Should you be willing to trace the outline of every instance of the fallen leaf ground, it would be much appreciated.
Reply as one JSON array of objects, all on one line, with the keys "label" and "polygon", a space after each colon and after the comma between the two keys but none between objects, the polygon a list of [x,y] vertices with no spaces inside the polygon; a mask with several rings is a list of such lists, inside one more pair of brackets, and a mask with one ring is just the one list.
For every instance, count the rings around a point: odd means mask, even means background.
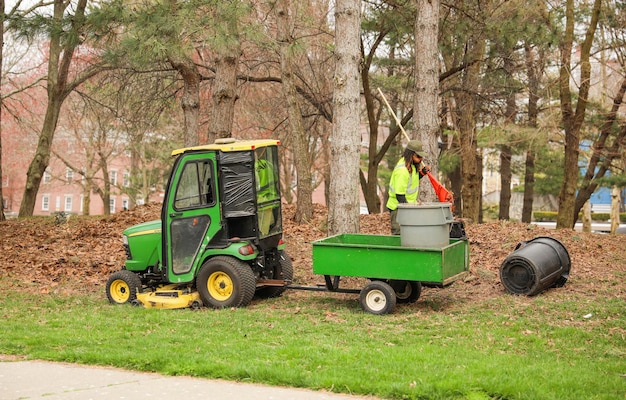
[{"label": "fallen leaf ground", "polygon": [[[124,228],[142,222],[159,218],[160,204],[151,204],[108,217],[71,217],[66,223],[55,224],[53,219],[41,217],[11,220],[0,223],[0,286],[5,290],[22,290],[44,294],[53,293],[70,295],[76,293],[101,295],[105,299],[104,288],[110,274],[122,267],[125,257],[120,237]],[[509,295],[500,281],[499,269],[503,261],[521,241],[527,241],[539,236],[549,236],[562,242],[571,257],[570,277],[564,287],[546,290],[539,296],[558,297],[581,296],[592,302],[597,298],[626,298],[626,235],[611,235],[577,232],[570,230],[552,230],[529,224],[500,221],[491,223],[466,225],[465,229],[470,242],[470,274],[464,279],[444,288],[425,288],[420,301],[438,309]],[[326,236],[326,208],[316,205],[314,218],[307,224],[293,224],[294,207],[289,205],[283,209],[284,236],[294,267],[294,282],[299,285],[314,285],[323,283],[323,277],[313,274],[311,261],[312,241]],[[389,230],[388,214],[360,216],[361,233],[374,234],[387,234]],[[286,298],[302,298],[311,292],[287,291]],[[341,285],[353,285],[360,290],[362,282],[357,279],[347,279]]]}]

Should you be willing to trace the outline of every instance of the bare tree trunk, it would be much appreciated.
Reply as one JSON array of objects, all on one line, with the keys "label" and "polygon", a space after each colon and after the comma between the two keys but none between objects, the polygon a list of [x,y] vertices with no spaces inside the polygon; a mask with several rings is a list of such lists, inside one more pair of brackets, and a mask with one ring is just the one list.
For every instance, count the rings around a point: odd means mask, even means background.
[{"label": "bare tree trunk", "polygon": [[[330,205],[330,199],[329,195],[330,191],[331,175],[330,177],[331,165],[329,161],[324,167],[323,172],[324,186],[325,204]],[[331,160],[331,151],[330,140],[325,143],[323,143],[323,147],[321,151],[325,160]],[[329,139],[332,137],[334,130],[334,126],[328,136]]]},{"label": "bare tree trunk", "polygon": [[91,191],[89,185],[87,185],[82,190],[83,194],[82,203],[82,215],[89,215],[90,213],[91,195]]},{"label": "bare tree trunk", "polygon": [[93,165],[93,152],[87,151],[86,154],[86,160],[88,160],[85,166],[84,175],[85,179],[85,183],[83,186],[83,190],[82,215],[90,215],[90,208],[92,188],[95,187],[94,177],[97,171],[97,170]]},{"label": "bare tree trunk", "polygon": [[111,186],[108,171],[108,167],[106,163],[106,158],[101,164],[101,168],[104,182],[103,183],[104,188],[100,194],[103,202],[104,213],[105,217],[111,214],[110,199],[111,201]]},{"label": "bare tree trunk", "polygon": [[294,180],[292,168],[292,162],[290,153],[286,151],[279,152],[281,171],[281,196],[287,204],[293,204],[292,183]]},{"label": "bare tree trunk", "polygon": [[[512,173],[511,168],[511,159],[512,157],[511,146],[507,144],[502,144],[500,147],[500,188],[499,211],[498,219],[503,220],[510,220],[511,182]],[[515,98],[515,94],[512,90],[507,97],[506,102],[506,121],[507,125],[511,125],[515,124],[515,116],[517,112]]]},{"label": "bare tree trunk", "polygon": [[575,0],[566,0],[566,25],[562,42],[560,46],[561,56],[561,65],[559,73],[559,79],[560,101],[563,127],[565,132],[565,145],[564,178],[559,197],[559,207],[556,226],[557,229],[572,229],[578,216],[575,212],[576,194],[578,179],[578,160],[580,141],[580,131],[585,116],[589,93],[591,68],[590,61],[590,53],[601,9],[602,0],[595,0],[585,38],[580,48],[580,78],[577,104],[574,111],[572,104],[572,96],[570,88],[571,68],[571,61],[574,38]]},{"label": "bare tree trunk", "polygon": [[[4,36],[5,4],[4,0],[0,0],[0,82],[2,82],[3,72],[3,58],[4,42],[3,38]],[[6,217],[4,213],[4,206],[3,187],[4,183],[2,173],[2,139],[1,141],[2,133],[2,123],[0,123],[0,221],[4,221]],[[3,95],[0,89],[0,121],[2,121],[2,111],[3,107],[2,102]]]},{"label": "bare tree trunk", "polygon": [[335,11],[336,28],[335,33],[335,59],[333,131],[331,135],[330,164],[330,173],[332,177],[329,188],[328,235],[343,233],[359,233],[359,187],[360,123],[359,119],[360,109],[360,92],[359,71],[361,59],[361,53],[359,48],[360,38],[360,0],[337,0]]},{"label": "bare tree trunk", "polygon": [[224,16],[222,23],[228,34],[228,41],[216,50],[215,65],[215,83],[212,96],[213,102],[211,114],[208,129],[208,142],[212,143],[218,138],[225,138],[232,137],[232,129],[234,117],[235,104],[237,100],[237,74],[241,53],[241,45],[239,35],[238,21],[232,19]]},{"label": "bare tree trunk", "polygon": [[[462,216],[472,222],[478,222],[480,217],[480,204],[481,190],[480,179],[482,172],[482,166],[477,163],[478,158],[475,113],[475,95],[478,89],[478,83],[481,63],[477,62],[466,68],[463,80],[463,87],[457,98],[457,105],[460,110],[459,122],[461,161],[461,169],[463,181],[462,192]],[[471,60],[479,60],[483,58],[485,47],[485,41],[479,37],[470,40],[469,56]]]},{"label": "bare tree trunk", "polygon": [[181,100],[184,118],[184,125],[183,146],[190,147],[199,145],[199,122],[200,94],[200,74],[196,65],[191,59],[183,57],[170,57],[169,61],[173,68],[176,69],[183,79],[183,94]]},{"label": "bare tree trunk", "polygon": [[535,161],[535,154],[531,144],[528,149],[526,154],[525,165],[524,193],[522,213],[522,222],[530,223],[532,220],[533,205],[534,197],[534,183]]},{"label": "bare tree trunk", "polygon": [[[148,204],[150,202],[151,188],[150,181],[148,175],[147,168],[141,168],[141,174],[142,188],[141,190],[144,202],[144,204]],[[141,160],[147,160],[146,151],[146,147],[142,145],[141,150]]]},{"label": "bare tree trunk", "polygon": [[[381,202],[377,192],[378,184],[378,167],[380,163],[380,159],[377,153],[378,149],[378,135],[380,111],[380,107],[376,106],[375,99],[370,84],[370,70],[371,64],[374,58],[375,50],[382,41],[383,35],[382,32],[377,38],[374,47],[366,57],[363,53],[364,62],[364,66],[361,70],[361,80],[363,87],[363,93],[368,124],[369,138],[367,174],[367,179],[364,173],[360,170],[360,184],[369,213],[380,213]],[[361,44],[362,52],[364,46]]]},{"label": "bare tree trunk", "polygon": [[[483,224],[484,220],[483,205],[482,186],[483,182],[482,167],[480,167],[481,173],[478,174],[477,179],[476,186],[478,187],[479,193],[478,200],[479,198],[478,211],[479,209],[478,218],[478,222]],[[482,152],[476,152],[476,166],[483,166],[483,157]]]},{"label": "bare tree trunk", "polygon": [[[463,182],[461,171],[461,167],[459,163],[448,175],[450,180],[450,187],[453,193],[455,193],[454,200],[454,210],[462,210],[463,207],[462,202],[462,198],[460,195],[462,192],[462,180]],[[460,213],[459,211],[459,215],[463,215]]]},{"label": "bare tree trunk", "polygon": [[620,191],[617,186],[613,186],[611,194],[611,208],[610,214],[611,224],[610,233],[615,234],[620,225],[620,208],[621,200]]},{"label": "bare tree trunk", "polygon": [[498,220],[510,220],[511,189],[511,178],[512,174],[511,167],[511,160],[512,156],[511,151],[511,147],[507,145],[502,145],[500,148],[500,188],[499,211]]},{"label": "bare tree trunk", "polygon": [[290,0],[278,0],[276,4],[277,32],[277,39],[280,49],[281,72],[283,92],[287,102],[289,124],[291,131],[292,143],[297,176],[297,189],[296,210],[294,220],[299,223],[310,221],[313,215],[312,194],[312,183],[311,164],[308,137],[303,127],[302,115],[293,74],[294,60],[294,40],[291,34],[293,27],[293,16],[295,11]]},{"label": "bare tree trunk", "polygon": [[[52,142],[56,128],[61,107],[68,94],[79,84],[99,72],[96,68],[83,72],[72,82],[68,82],[73,55],[78,42],[70,40],[64,40],[61,30],[52,30],[49,45],[47,82],[47,106],[43,125],[34,157],[29,166],[27,173],[27,178],[18,217],[32,216],[34,209],[37,195],[44,172],[49,163]],[[73,17],[71,31],[77,35],[84,22],[84,14],[88,0],[79,0]],[[69,3],[62,0],[54,0],[53,19],[60,24]]]},{"label": "bare tree trunk", "polygon": [[[528,107],[528,126],[535,129],[537,126],[539,93],[538,94],[541,77],[543,69],[543,58],[541,49],[539,58],[535,60],[532,49],[527,42],[525,45],[526,67],[528,76],[528,88],[529,92]],[[522,213],[522,222],[530,223],[532,219],[534,196],[535,149],[532,139],[527,146],[525,165],[524,194]]]},{"label": "bare tree trunk", "polygon": [[[500,146],[500,188],[499,211],[498,220],[510,220],[511,182],[512,176],[511,165],[512,151],[507,139],[507,141]],[[508,136],[512,130],[511,129],[516,122],[515,118],[517,114],[516,97],[516,92],[512,85],[515,66],[512,61],[511,56],[512,50],[504,47],[501,50],[504,61],[504,68],[509,85],[509,91],[506,96],[505,127]]]},{"label": "bare tree trunk", "polygon": [[132,140],[130,148],[130,176],[129,197],[129,209],[134,209],[137,204],[137,197],[140,190],[138,190],[137,184],[139,180],[138,178],[140,169],[139,166],[140,155],[139,150],[137,147],[142,145],[136,136],[134,136],[136,140]]},{"label": "bare tree trunk", "polygon": [[[416,0],[417,16],[414,27],[415,37],[415,53],[420,56],[415,58],[415,75],[413,108],[414,112],[413,125],[414,127],[412,137],[420,140],[424,147],[424,162],[430,165],[435,176],[438,170],[438,157],[439,153],[438,140],[440,133],[440,120],[438,111],[439,103],[439,57],[438,40],[440,5],[440,0]],[[420,198],[426,201],[437,201],[432,185],[420,185]]]},{"label": "bare tree trunk", "polygon": [[[387,158],[389,164],[395,165],[400,156],[403,137],[399,135],[400,129],[393,117],[390,121],[388,137],[379,149],[378,145],[379,123],[382,111],[380,104],[381,98],[377,106],[370,83],[370,76],[369,71],[379,45],[383,43],[386,33],[382,31],[370,49],[370,53],[364,57],[364,67],[360,74],[363,86],[363,94],[366,106],[369,134],[367,176],[360,170],[360,182],[367,208],[369,213],[381,213],[381,199],[378,186],[383,193],[383,204],[387,199],[387,185],[379,185],[378,178],[378,170],[382,161]],[[398,109],[397,93],[391,93],[389,103],[391,110],[398,115],[402,114]],[[411,110],[402,117],[401,124],[406,125],[413,115],[413,111]],[[392,145],[400,150],[392,152],[387,151]],[[387,76],[392,77],[394,73],[391,67]],[[390,59],[394,59],[394,51],[390,49]]]},{"label": "bare tree trunk", "polygon": [[[168,60],[174,69],[179,73],[183,80],[183,92],[181,102],[184,118],[183,144],[186,148],[199,145],[199,136],[198,132],[199,124],[200,93],[200,74],[196,65],[192,59],[185,55],[179,55],[175,49],[168,54]],[[168,0],[171,14],[174,15],[178,12],[179,6],[177,0]]]},{"label": "bare tree trunk", "polygon": [[582,231],[588,233],[592,232],[591,231],[591,225],[592,221],[591,212],[591,205],[589,201],[587,201],[584,206],[583,208],[582,223]]},{"label": "bare tree trunk", "polygon": [[[110,215],[110,201],[111,187],[108,169],[107,159],[109,158],[101,150],[97,152],[98,156],[98,169],[102,171],[102,175],[103,183],[102,187],[96,184],[93,177],[87,181],[89,181],[88,187],[89,185],[94,192],[95,192],[99,195],[103,202],[103,212],[106,216]],[[101,136],[98,141],[100,146],[102,146],[102,141],[103,137]],[[104,138],[106,142],[106,135]]]}]

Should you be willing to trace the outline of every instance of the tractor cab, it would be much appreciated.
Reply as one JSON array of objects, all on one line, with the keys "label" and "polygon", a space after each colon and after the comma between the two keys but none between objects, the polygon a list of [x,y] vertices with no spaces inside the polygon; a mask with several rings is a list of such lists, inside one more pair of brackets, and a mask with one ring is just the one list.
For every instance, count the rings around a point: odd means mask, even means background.
[{"label": "tractor cab", "polygon": [[[147,295],[138,295],[148,289],[155,294],[165,285],[169,294],[173,287],[183,288],[190,293],[197,291],[203,303],[218,307],[246,305],[257,291],[274,297],[282,292],[293,276],[291,262],[285,254],[282,239],[282,226],[278,150],[279,140],[236,141],[232,139],[223,139],[213,144],[180,149],[172,152],[175,158],[166,189],[160,220],[134,226],[123,231],[127,258],[124,270],[118,271],[132,281],[126,289],[124,279],[116,281],[129,295],[122,294],[116,299],[114,288],[107,284],[107,294],[112,302],[121,303],[138,298],[141,302]],[[136,276],[131,278],[127,271],[131,271]],[[139,288],[133,292],[133,285]]]},{"label": "tractor cab", "polygon": [[193,279],[193,271],[203,262],[201,249],[225,249],[233,243],[248,242],[262,251],[277,247],[282,236],[282,227],[280,193],[278,169],[278,141],[231,142],[226,141],[211,145],[177,150],[172,153],[177,157],[166,190],[161,218],[162,223],[163,263],[167,270],[167,277],[170,282]]}]

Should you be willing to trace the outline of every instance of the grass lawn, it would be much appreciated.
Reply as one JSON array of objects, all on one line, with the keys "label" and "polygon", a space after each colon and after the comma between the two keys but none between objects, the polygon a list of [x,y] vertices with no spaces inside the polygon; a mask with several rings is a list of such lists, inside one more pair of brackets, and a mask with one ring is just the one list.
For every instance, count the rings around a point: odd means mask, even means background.
[{"label": "grass lawn", "polygon": [[413,305],[399,305],[394,315],[376,316],[362,312],[356,296],[288,291],[282,298],[256,301],[249,307],[239,309],[163,310],[109,305],[102,294],[64,296],[48,294],[37,295],[16,291],[5,292],[0,303],[2,326],[0,333],[0,354],[20,355],[27,358],[119,367],[134,370],[326,390],[392,399],[625,399],[626,392],[626,300],[607,295],[602,302],[587,300],[584,293],[559,297],[557,288],[548,296],[506,296],[437,309],[436,305],[421,300]]}]

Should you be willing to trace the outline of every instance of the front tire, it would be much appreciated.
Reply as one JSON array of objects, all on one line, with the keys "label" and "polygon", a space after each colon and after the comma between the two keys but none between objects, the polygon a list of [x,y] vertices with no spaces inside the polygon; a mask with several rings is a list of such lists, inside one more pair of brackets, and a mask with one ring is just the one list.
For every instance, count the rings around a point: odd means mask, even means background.
[{"label": "front tire", "polygon": [[203,304],[216,308],[237,307],[243,307],[248,305],[252,299],[254,295],[256,287],[256,279],[250,267],[243,262],[235,258],[226,256],[217,256],[208,260],[201,268],[196,279],[196,286],[202,300]]},{"label": "front tire", "polygon": [[377,315],[381,315],[390,313],[395,309],[396,301],[396,296],[392,287],[388,284],[382,281],[372,281],[363,288],[360,293],[360,303],[364,311]]},{"label": "front tire", "polygon": [[137,300],[137,294],[142,292],[142,284],[138,275],[128,270],[121,270],[112,274],[109,278],[106,285],[106,292],[108,300],[112,304],[121,304],[132,303]]}]

